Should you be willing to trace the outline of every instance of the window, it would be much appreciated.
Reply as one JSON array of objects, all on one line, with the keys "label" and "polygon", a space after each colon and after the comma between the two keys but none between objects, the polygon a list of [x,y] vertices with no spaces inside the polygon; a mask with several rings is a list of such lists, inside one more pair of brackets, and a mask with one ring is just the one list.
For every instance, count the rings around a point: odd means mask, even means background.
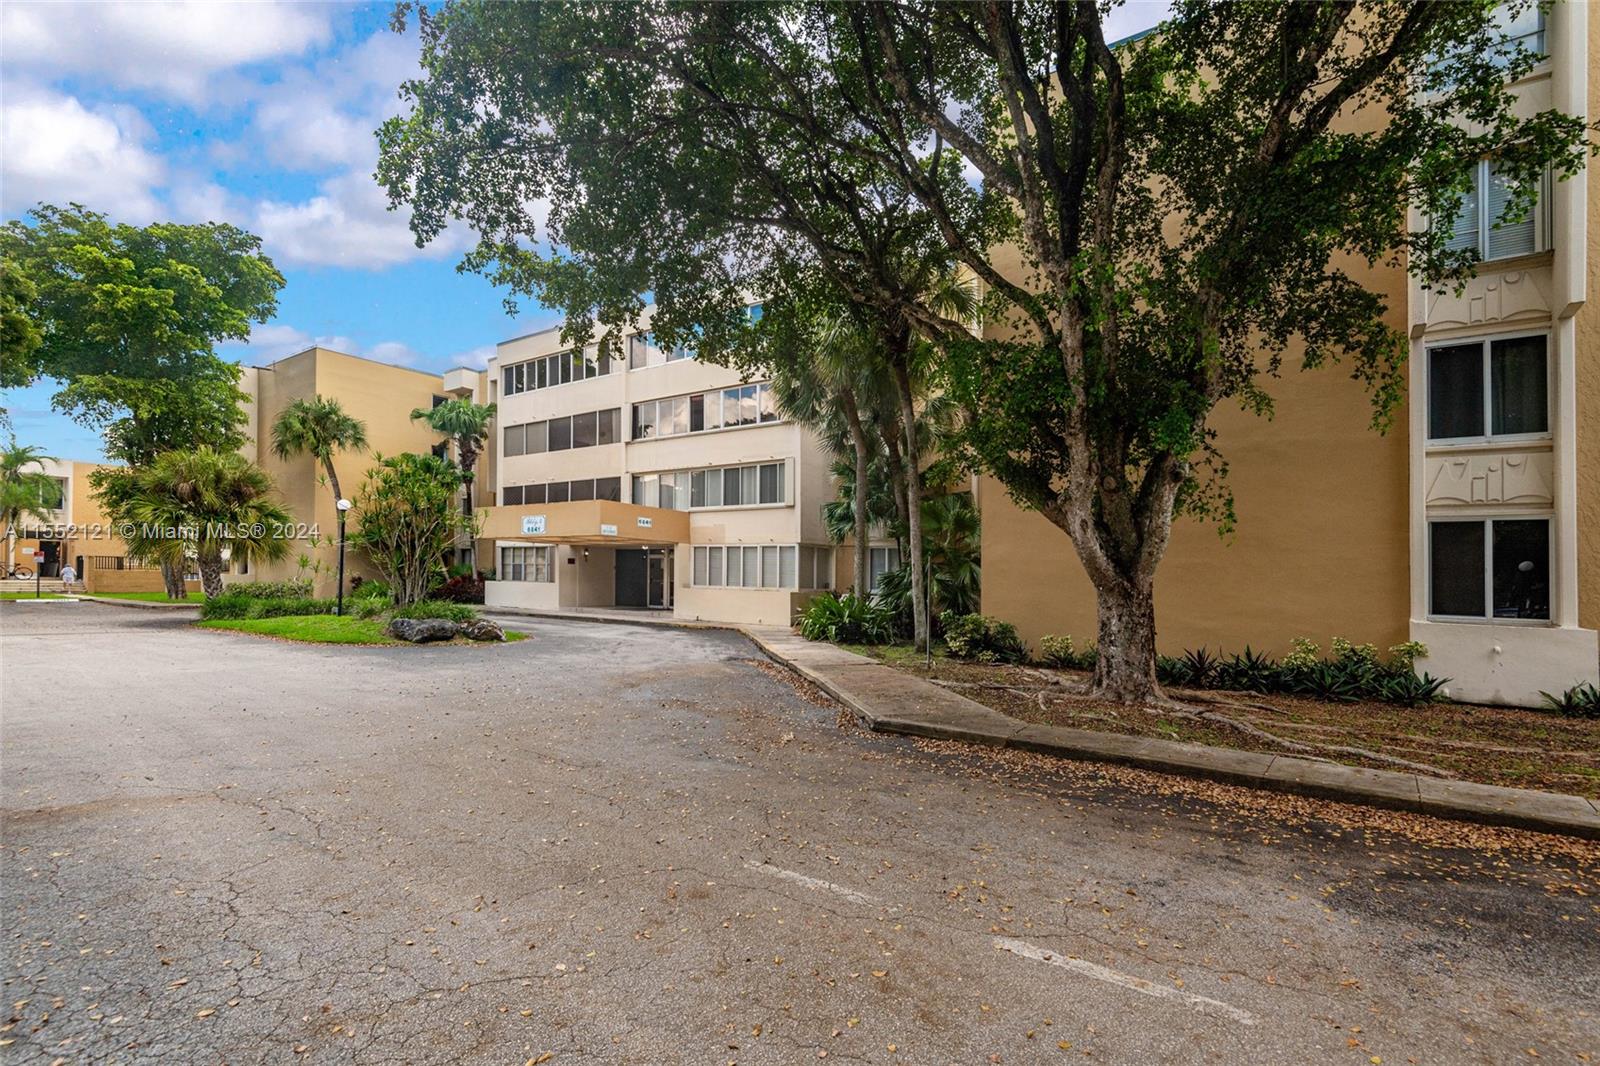
[{"label": "window", "polygon": [[701,587],[733,587],[775,589],[801,589],[828,588],[831,584],[832,548],[784,543],[784,545],[711,545],[694,547],[692,559],[692,584]]},{"label": "window", "polygon": [[506,486],[502,491],[503,504],[508,505],[521,505],[524,501],[524,491],[522,486]]},{"label": "window", "polygon": [[632,439],[636,440],[650,438],[656,436],[656,423],[657,405],[653,400],[647,402],[635,404],[633,408],[633,424]]},{"label": "window", "polygon": [[1515,51],[1522,50],[1541,55],[1545,54],[1545,13],[1541,4],[1533,3],[1524,6],[1514,13],[1503,3],[1494,11],[1494,20],[1504,33],[1501,57],[1502,64],[1508,64]]},{"label": "window", "polygon": [[572,422],[571,417],[563,417],[549,420],[549,451],[569,450],[573,445]]},{"label": "window", "polygon": [[671,473],[660,474],[657,479],[658,487],[658,506],[665,509],[677,509],[676,490],[676,475]]},{"label": "window", "polygon": [[770,463],[759,466],[759,502],[764,504],[784,503],[783,475],[784,467],[783,463]]},{"label": "window", "polygon": [[593,479],[578,479],[569,482],[569,498],[573,501],[591,500],[595,498],[595,483]]},{"label": "window", "polygon": [[542,483],[534,485],[528,485],[524,487],[524,504],[544,504],[548,502],[546,485]]},{"label": "window", "polygon": [[649,333],[631,335],[628,339],[629,363],[630,369],[639,369],[649,366],[660,365],[666,361],[664,354],[654,341],[653,334]]},{"label": "window", "polygon": [[869,588],[876,593],[883,575],[900,567],[899,547],[870,547],[869,552]]},{"label": "window", "polygon": [[689,432],[702,432],[705,428],[705,394],[695,394],[689,397]]},{"label": "window", "polygon": [[1452,221],[1447,248],[1454,251],[1474,250],[1480,260],[1487,261],[1525,255],[1544,250],[1546,246],[1545,207],[1548,201],[1546,181],[1541,178],[1538,203],[1523,219],[1508,217],[1513,188],[1497,163],[1487,159],[1478,161],[1473,170],[1472,189],[1464,196]]},{"label": "window", "polygon": [[545,453],[549,447],[548,423],[543,421],[526,424],[526,452],[530,454]]},{"label": "window", "polygon": [[651,507],[658,506],[658,478],[654,475],[634,475],[633,484],[632,500],[635,505]]},{"label": "window", "polygon": [[571,444],[573,448],[593,447],[598,443],[597,428],[597,420],[598,412],[587,412],[582,414],[572,416],[571,425],[572,439]]},{"label": "window", "polygon": [[597,444],[602,445],[613,444],[619,442],[620,409],[608,409],[597,412]]},{"label": "window", "polygon": [[516,456],[525,454],[525,425],[520,425],[506,427],[504,431],[504,438],[503,455],[508,456]]},{"label": "window", "polygon": [[500,566],[496,576],[500,581],[553,582],[553,549],[549,546],[517,547],[508,546],[500,548]]},{"label": "window", "polygon": [[723,480],[723,505],[728,506],[738,506],[742,503],[741,480],[739,468],[725,468],[720,472]]},{"label": "window", "polygon": [[1549,620],[1551,557],[1550,522],[1548,518],[1477,520],[1437,520],[1429,523],[1430,614],[1438,617]]},{"label": "window", "polygon": [[621,477],[596,478],[595,485],[595,498],[601,500],[620,501]]},{"label": "window", "polygon": [[547,502],[551,504],[569,502],[569,482],[550,482],[547,486]]},{"label": "window", "polygon": [[1549,431],[1548,364],[1546,336],[1536,335],[1442,345],[1428,349],[1428,436],[1430,441],[1450,441],[1543,435]]}]

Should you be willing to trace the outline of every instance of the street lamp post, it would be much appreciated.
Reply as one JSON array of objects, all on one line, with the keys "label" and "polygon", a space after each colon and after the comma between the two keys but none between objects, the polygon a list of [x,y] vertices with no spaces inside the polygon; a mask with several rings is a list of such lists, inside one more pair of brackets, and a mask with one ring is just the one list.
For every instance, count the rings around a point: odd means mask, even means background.
[{"label": "street lamp post", "polygon": [[345,580],[345,546],[346,516],[352,505],[348,499],[341,498],[336,501],[338,524],[338,583],[336,605],[336,615],[342,616]]}]

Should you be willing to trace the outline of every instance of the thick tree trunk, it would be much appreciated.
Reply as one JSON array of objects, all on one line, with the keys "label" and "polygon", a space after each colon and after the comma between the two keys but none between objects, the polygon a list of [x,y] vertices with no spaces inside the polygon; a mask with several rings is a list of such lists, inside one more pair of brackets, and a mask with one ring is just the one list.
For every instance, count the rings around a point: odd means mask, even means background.
[{"label": "thick tree trunk", "polygon": [[914,644],[918,651],[926,650],[929,639],[929,621],[926,593],[927,575],[924,571],[924,555],[921,531],[921,475],[916,436],[916,418],[915,401],[908,368],[903,357],[895,360],[892,368],[904,438],[902,459],[907,497],[907,531],[912,583]]},{"label": "thick tree trunk", "polygon": [[1155,676],[1155,632],[1153,590],[1150,583],[1123,582],[1105,585],[1097,591],[1098,653],[1091,689],[1095,696],[1122,703],[1147,703],[1160,697],[1161,692]]},{"label": "thick tree trunk", "polygon": [[201,577],[202,591],[207,598],[213,598],[223,594],[224,588],[222,577],[222,561],[220,556],[203,555],[197,560]]},{"label": "thick tree trunk", "polygon": [[850,389],[843,389],[840,397],[849,428],[854,452],[854,468],[855,484],[852,503],[853,519],[853,588],[857,596],[866,597],[871,594],[869,555],[869,522],[868,507],[871,453],[868,440],[853,393]]}]

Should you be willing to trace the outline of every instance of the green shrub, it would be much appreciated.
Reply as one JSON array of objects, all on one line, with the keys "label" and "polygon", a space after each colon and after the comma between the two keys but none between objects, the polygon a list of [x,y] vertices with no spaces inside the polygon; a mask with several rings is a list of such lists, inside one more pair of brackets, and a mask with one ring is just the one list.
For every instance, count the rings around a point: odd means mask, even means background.
[{"label": "green shrub", "polygon": [[396,608],[393,612],[393,617],[413,619],[443,619],[462,624],[473,621],[478,617],[478,613],[471,605],[467,604],[436,600],[421,600],[405,606]]},{"label": "green shrub", "polygon": [[957,615],[948,611],[940,615],[939,620],[947,649],[953,658],[986,663],[1017,663],[1027,661],[1027,649],[1012,624],[978,614]]},{"label": "green shrub", "polygon": [[232,586],[221,596],[205,599],[201,605],[201,619],[206,620],[236,620],[245,618],[249,608],[255,600],[251,597],[245,596],[233,591],[239,586]]},{"label": "green shrub", "polygon": [[1544,707],[1566,718],[1600,719],[1600,690],[1590,683],[1581,683],[1566,690],[1558,696],[1541,690],[1540,694],[1544,701]]},{"label": "green shrub", "polygon": [[346,613],[360,619],[372,619],[383,615],[389,608],[389,604],[386,598],[370,597],[358,597],[347,599],[345,607]]},{"label": "green shrub", "polygon": [[302,599],[312,597],[312,582],[310,578],[281,581],[255,581],[230,583],[226,588],[225,595],[236,595],[250,599]]},{"label": "green shrub", "polygon": [[1409,667],[1402,672],[1397,670],[1379,680],[1374,698],[1405,706],[1415,706],[1441,699],[1440,693],[1446,679],[1437,679],[1425,673],[1420,677]]},{"label": "green shrub", "polygon": [[912,574],[909,566],[902,566],[881,575],[876,589],[870,598],[873,604],[886,609],[895,631],[901,635],[910,635],[913,630]]},{"label": "green shrub", "polygon": [[809,640],[861,644],[884,644],[893,641],[895,633],[895,611],[887,605],[849,593],[841,597],[830,592],[813,598],[798,614],[796,623],[802,636]]},{"label": "green shrub", "polygon": [[1046,635],[1040,638],[1038,659],[1046,665],[1063,669],[1091,669],[1096,665],[1097,655],[1096,649],[1092,645],[1079,652],[1075,647],[1073,639],[1070,635]]},{"label": "green shrub", "polygon": [[249,601],[243,618],[256,619],[284,617],[333,614],[336,606],[336,601],[332,599],[318,599],[307,597],[289,599],[254,599]]},{"label": "green shrub", "polygon": [[1256,652],[1247,645],[1246,649],[1223,660],[1217,665],[1214,675],[1214,684],[1219,688],[1238,691],[1270,692],[1278,687],[1280,676],[1279,667],[1268,655]]},{"label": "green shrub", "polygon": [[388,583],[380,579],[358,579],[352,582],[349,597],[362,600],[378,600],[386,602],[392,602],[392,592]]}]

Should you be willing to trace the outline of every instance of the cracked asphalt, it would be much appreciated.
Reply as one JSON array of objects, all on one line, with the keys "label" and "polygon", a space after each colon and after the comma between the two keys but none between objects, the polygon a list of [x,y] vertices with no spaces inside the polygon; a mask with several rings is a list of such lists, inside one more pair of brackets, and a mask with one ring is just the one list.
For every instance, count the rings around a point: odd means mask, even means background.
[{"label": "cracked asphalt", "polygon": [[1216,787],[1160,786],[1158,777],[862,733],[732,633],[522,619],[531,639],[507,646],[338,649],[196,630],[168,614],[83,603],[0,606],[0,870],[6,1062],[789,1063],[828,1059],[881,1063],[1478,1063],[1600,1061],[1600,862],[1591,846],[1500,831],[1478,847],[1430,835],[1429,820],[1245,796]]}]

